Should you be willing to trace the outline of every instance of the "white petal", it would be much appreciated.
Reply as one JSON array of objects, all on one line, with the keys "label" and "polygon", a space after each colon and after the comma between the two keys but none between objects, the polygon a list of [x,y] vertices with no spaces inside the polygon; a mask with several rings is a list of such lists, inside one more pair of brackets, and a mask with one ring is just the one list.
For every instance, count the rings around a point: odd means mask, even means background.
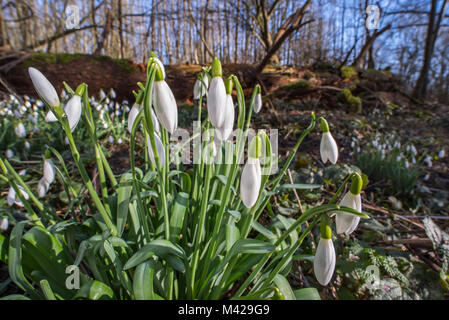
[{"label": "white petal", "polygon": [[[161,140],[157,134],[154,135],[155,141],[156,149],[159,159],[161,167],[164,165],[165,161],[165,151]],[[157,167],[151,143],[151,139],[148,135],[147,140],[148,148],[150,159],[155,167]]]},{"label": "white petal", "polygon": [[255,98],[255,101],[253,109],[255,113],[259,113],[262,107],[262,98],[260,93],[258,93]]},{"label": "white petal", "polygon": [[40,198],[44,197],[49,189],[49,185],[43,177],[39,182],[37,186],[38,196]]},{"label": "white petal", "polygon": [[12,158],[14,156],[14,152],[10,149],[7,149],[5,154],[8,159]]},{"label": "white petal", "polygon": [[2,218],[0,222],[0,230],[4,230],[3,231],[7,230],[9,225],[9,221],[8,218]]},{"label": "white petal", "polygon": [[330,132],[326,132],[322,134],[322,137],[320,145],[320,152],[323,163],[326,163],[328,159],[332,164],[336,163],[338,159],[338,148],[336,143],[333,137]]},{"label": "white petal", "polygon": [[43,178],[49,185],[54,181],[55,175],[55,170],[53,161],[50,159],[46,159],[44,160],[43,171]]},{"label": "white petal", "polygon": [[81,97],[77,95],[73,95],[66,105],[64,109],[67,116],[69,123],[70,129],[72,133],[78,124],[81,117],[82,108],[81,101]]},{"label": "white petal", "polygon": [[232,133],[233,129],[235,113],[233,101],[232,96],[227,94],[226,97],[225,112],[225,117],[223,122],[223,126],[219,128],[217,128],[217,137],[219,140],[226,141]]},{"label": "white petal", "polygon": [[225,86],[222,77],[214,77],[210,85],[208,95],[208,102],[207,106],[209,117],[210,122],[214,127],[218,128],[222,127],[224,120],[225,116],[226,94]]},{"label": "white petal", "polygon": [[53,122],[58,121],[58,120],[52,111],[50,110],[47,114],[45,118],[45,121],[48,122]]},{"label": "white petal", "polygon": [[[336,225],[337,233],[340,234],[344,233],[348,235],[352,233],[355,229],[359,223],[360,217],[349,213],[339,211],[336,214]],[[341,206],[345,206],[361,212],[361,204],[360,195],[353,195],[349,190],[342,199],[339,204]]]},{"label": "white petal", "polygon": [[26,131],[25,127],[22,122],[19,122],[15,128],[15,132],[16,136],[20,137],[21,138],[26,136]]},{"label": "white petal", "polygon": [[134,122],[137,116],[141,109],[141,106],[135,103],[132,107],[128,115],[128,122],[127,126],[129,133],[131,133]]},{"label": "white petal", "polygon": [[242,171],[241,177],[240,188],[240,193],[242,201],[247,208],[253,207],[256,202],[258,198],[259,193],[261,184],[261,171],[259,159],[249,158]]},{"label": "white petal", "polygon": [[[151,113],[153,125],[154,131],[158,134],[160,134],[160,127],[158,119],[152,107],[151,109]],[[177,128],[177,116],[176,119],[175,128]]]},{"label": "white petal", "polygon": [[316,278],[320,284],[324,286],[328,284],[332,277],[334,272],[336,259],[335,254],[335,250],[331,239],[325,239],[321,238],[318,245],[315,256],[314,261],[314,273]]},{"label": "white petal", "polygon": [[161,124],[168,132],[173,133],[177,126],[177,121],[178,113],[177,108],[176,101],[173,94],[171,90],[165,81],[157,81],[154,83],[153,100],[153,105],[155,109],[155,112]]},{"label": "white petal", "polygon": [[9,206],[11,206],[15,203],[16,193],[13,187],[10,187],[8,192],[7,201]]},{"label": "white petal", "polygon": [[55,107],[60,105],[60,101],[56,91],[52,84],[48,80],[40,71],[34,68],[30,67],[28,70],[30,77],[37,92],[50,106]]}]

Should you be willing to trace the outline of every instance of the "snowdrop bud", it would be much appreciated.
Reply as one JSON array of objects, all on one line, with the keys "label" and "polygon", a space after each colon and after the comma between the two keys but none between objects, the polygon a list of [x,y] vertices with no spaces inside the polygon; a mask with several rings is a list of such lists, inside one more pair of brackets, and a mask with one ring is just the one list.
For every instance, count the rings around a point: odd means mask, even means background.
[{"label": "snowdrop bud", "polygon": [[335,252],[332,240],[331,222],[327,214],[322,214],[320,225],[320,240],[315,254],[314,263],[314,273],[316,278],[320,284],[324,286],[329,283],[333,275],[336,261]]},{"label": "snowdrop bud", "polygon": [[224,113],[224,119],[222,127],[216,128],[217,135],[216,135],[218,139],[222,141],[226,141],[232,133],[235,115],[234,105],[233,100],[231,95],[233,86],[232,79],[228,78],[225,85],[226,89],[226,101]]},{"label": "snowdrop bud", "polygon": [[248,209],[254,206],[258,198],[261,185],[261,170],[260,163],[259,159],[249,157],[242,171],[241,177],[240,188],[240,195],[243,203]]},{"label": "snowdrop bud", "polygon": [[54,181],[55,175],[55,169],[54,164],[52,160],[48,158],[44,160],[43,169],[43,178],[47,183],[49,185]]},{"label": "snowdrop bud", "polygon": [[0,230],[5,231],[7,230],[9,226],[9,222],[8,218],[2,218],[0,222]]},{"label": "snowdrop bud", "polygon": [[[360,175],[354,172],[352,180],[350,191],[347,192],[338,205],[351,208],[359,212],[362,212],[362,207],[360,194],[362,187],[363,183],[362,179]],[[352,233],[356,228],[359,222],[360,217],[346,212],[336,212],[336,223],[337,233],[340,234],[344,233],[348,235]]]},{"label": "snowdrop bud", "polygon": [[40,71],[34,68],[30,67],[28,70],[30,77],[37,92],[42,99],[46,101],[48,105],[52,107],[56,107],[60,105],[60,101],[56,91],[52,84],[48,80]]},{"label": "snowdrop bud", "polygon": [[160,80],[156,79],[153,86],[153,104],[157,117],[162,125],[168,132],[172,134],[176,130],[178,121],[178,112],[175,98],[171,90],[168,85],[164,80]]},{"label": "snowdrop bud", "polygon": [[22,138],[26,136],[26,131],[25,127],[22,122],[19,122],[15,128],[15,130],[14,130],[17,137]]},{"label": "snowdrop bud", "polygon": [[79,86],[78,87],[76,91],[76,92],[68,102],[65,107],[64,110],[67,116],[71,132],[73,132],[76,127],[78,124],[81,117],[82,110],[81,97],[83,94],[86,86],[83,84]]},{"label": "snowdrop bud", "polygon": [[438,158],[440,158],[440,159],[445,157],[445,151],[446,150],[442,149],[439,151]]},{"label": "snowdrop bud", "polygon": [[9,159],[13,157],[14,156],[14,152],[10,149],[7,149],[5,154],[7,159]]},{"label": "snowdrop bud", "polygon": [[[157,134],[154,134],[156,150],[159,158],[160,166],[164,166],[165,162],[165,152],[164,147],[161,140]],[[152,147],[151,140],[149,136],[147,136],[147,140],[148,148],[150,159],[155,167],[157,167],[157,164],[155,160],[155,156]]]},{"label": "snowdrop bud", "polygon": [[218,128],[222,127],[225,118],[226,98],[226,91],[224,83],[222,77],[222,72],[221,65],[220,61],[215,57],[212,64],[212,80],[209,88],[208,95],[208,104],[207,108],[210,122],[214,127]]},{"label": "snowdrop bud", "polygon": [[260,91],[260,87],[258,92],[255,98],[254,107],[254,111],[255,113],[259,113],[262,107],[262,97]]},{"label": "snowdrop bud", "polygon": [[432,163],[431,158],[430,156],[426,156],[426,159],[425,157],[424,161],[429,167],[432,167]]},{"label": "snowdrop bud", "polygon": [[30,149],[31,146],[29,142],[27,141],[25,141],[24,146],[26,149]]},{"label": "snowdrop bud", "polygon": [[323,163],[325,163],[329,160],[333,164],[337,163],[338,157],[338,148],[336,143],[334,139],[329,130],[327,122],[324,118],[320,118],[321,122],[320,126],[322,131],[322,137],[320,145],[320,152],[321,158]]},{"label": "snowdrop bud", "polygon": [[112,87],[109,92],[109,96],[113,99],[117,98],[116,97],[116,93]]}]

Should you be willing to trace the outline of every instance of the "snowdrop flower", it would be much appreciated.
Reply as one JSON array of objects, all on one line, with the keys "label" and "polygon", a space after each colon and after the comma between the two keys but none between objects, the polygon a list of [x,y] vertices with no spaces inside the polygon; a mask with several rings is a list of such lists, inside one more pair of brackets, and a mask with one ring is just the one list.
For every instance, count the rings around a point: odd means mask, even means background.
[{"label": "snowdrop flower", "polygon": [[409,162],[406,160],[404,164],[405,166],[405,168],[409,168]]},{"label": "snowdrop flower", "polygon": [[412,145],[411,148],[410,147],[412,153],[416,156],[417,155],[417,151],[414,145]]},{"label": "snowdrop flower", "polygon": [[9,222],[8,218],[2,218],[0,222],[0,230],[5,231],[7,230],[9,226]]},{"label": "snowdrop flower", "polygon": [[113,142],[114,144],[114,140],[113,136],[109,136],[108,141],[108,142],[112,144]]},{"label": "snowdrop flower", "polygon": [[122,138],[119,138],[117,141],[118,144],[122,144],[123,142]]},{"label": "snowdrop flower", "polygon": [[153,85],[153,104],[157,117],[162,125],[168,132],[172,134],[176,130],[178,122],[178,112],[175,98],[171,90],[167,84],[164,79],[164,75],[160,66],[157,70],[154,84]]},{"label": "snowdrop flower", "polygon": [[5,154],[7,159],[9,159],[13,157],[14,157],[14,153],[11,149],[7,149]]},{"label": "snowdrop flower", "polygon": [[261,184],[261,168],[259,159],[260,153],[261,141],[259,136],[255,136],[250,144],[248,160],[244,167],[242,171],[241,177],[240,188],[240,194],[243,204],[248,208],[253,207],[257,201],[259,195]]},{"label": "snowdrop flower", "polygon": [[21,122],[19,122],[15,128],[15,130],[14,130],[17,137],[22,138],[26,136],[26,130],[24,124]]},{"label": "snowdrop flower", "polygon": [[322,162],[325,163],[329,160],[333,164],[337,163],[338,157],[338,148],[336,143],[334,139],[329,130],[329,127],[326,120],[324,118],[320,118],[321,122],[320,126],[322,131],[322,137],[320,147],[320,151]]},{"label": "snowdrop flower", "polygon": [[53,161],[52,162],[51,158],[46,158],[44,159],[43,170],[43,178],[49,185],[54,181],[55,177],[55,169]]},{"label": "snowdrop flower", "polygon": [[194,87],[194,99],[197,100],[201,97],[205,95],[209,86],[209,78],[206,72],[203,72],[203,76],[202,80],[198,79],[196,81]]},{"label": "snowdrop flower", "polygon": [[212,63],[212,79],[211,83],[209,87],[208,96],[208,103],[207,108],[210,122],[214,127],[219,128],[223,126],[224,121],[225,117],[226,99],[226,91],[224,83],[222,77],[222,69],[220,61],[215,57]]},{"label": "snowdrop flower", "polygon": [[[350,189],[345,195],[340,202],[339,205],[351,208],[359,212],[362,212],[362,207],[360,194],[363,184],[361,176],[358,173],[354,173],[353,175]],[[336,224],[337,234],[341,234],[344,233],[348,235],[352,233],[356,228],[361,217],[345,212],[340,211],[336,213]]]},{"label": "snowdrop flower", "polygon": [[130,134],[132,132],[132,128],[136,118],[142,108],[141,105],[136,102],[131,109],[128,115],[128,122],[127,127]]},{"label": "snowdrop flower", "polygon": [[100,90],[99,94],[100,100],[104,100],[106,97],[107,99],[107,97],[104,91],[102,90],[104,89],[100,89]]},{"label": "snowdrop flower", "polygon": [[[155,133],[154,135],[157,154],[159,158],[160,166],[164,166],[165,162],[165,150],[161,140],[159,136]],[[148,150],[150,158],[150,159],[154,166],[157,167],[157,164],[155,160],[155,156],[153,150],[150,137],[148,135],[147,137]]]},{"label": "snowdrop flower", "polygon": [[40,71],[32,67],[31,66],[28,70],[30,77],[37,92],[40,97],[51,107],[57,107],[60,105],[60,101],[56,91],[52,84],[48,80]]},{"label": "snowdrop flower", "polygon": [[45,196],[49,189],[50,185],[46,182],[44,178],[41,178],[37,186],[38,196],[39,198],[43,198]]},{"label": "snowdrop flower", "polygon": [[[9,206],[13,206],[15,204],[21,207],[23,207],[23,204],[19,197],[17,196],[14,188],[12,187],[10,187],[7,198],[7,201]],[[24,190],[22,186],[18,186],[19,189],[23,197],[27,200],[29,199],[29,197],[28,193]]]},{"label": "snowdrop flower", "polygon": [[254,105],[254,111],[256,114],[259,113],[262,107],[262,99],[260,91],[260,88],[258,88],[259,92],[256,95]]},{"label": "snowdrop flower", "polygon": [[109,92],[109,96],[113,99],[117,98],[116,97],[116,93],[112,87]]},{"label": "snowdrop flower", "polygon": [[150,55],[153,60],[157,63],[162,73],[162,77],[164,81],[166,76],[166,75],[164,66],[161,60],[158,59],[156,54],[153,52],[151,52]]},{"label": "snowdrop flower", "polygon": [[31,146],[29,142],[27,141],[25,141],[24,146],[26,149],[30,149]]},{"label": "snowdrop flower", "polygon": [[330,281],[333,275],[335,267],[336,262],[336,258],[334,246],[332,240],[332,234],[329,219],[326,213],[321,220],[321,236],[317,248],[314,259],[313,267],[315,276],[317,280],[321,285],[326,286]]},{"label": "snowdrop flower", "polygon": [[224,112],[224,117],[223,126],[216,128],[217,135],[216,135],[218,139],[222,141],[226,141],[232,133],[233,129],[235,114],[234,105],[233,100],[231,95],[232,93],[232,79],[228,78],[226,81],[226,100]]},{"label": "snowdrop flower", "polygon": [[429,167],[432,167],[432,163],[431,158],[430,156],[426,156],[426,159],[425,157],[424,161]]},{"label": "snowdrop flower", "polygon": [[80,85],[77,89],[75,95],[72,96],[64,108],[65,113],[66,113],[69,124],[69,126],[72,133],[78,124],[81,117],[82,110],[81,97],[83,94],[85,89],[85,85]]},{"label": "snowdrop flower", "polygon": [[442,149],[439,151],[438,158],[440,158],[440,159],[445,157],[445,151],[446,150]]}]

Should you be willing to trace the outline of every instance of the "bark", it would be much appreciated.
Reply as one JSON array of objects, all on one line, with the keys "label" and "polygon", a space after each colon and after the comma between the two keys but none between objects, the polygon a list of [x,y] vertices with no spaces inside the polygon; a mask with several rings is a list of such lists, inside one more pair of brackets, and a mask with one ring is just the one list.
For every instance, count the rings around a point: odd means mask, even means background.
[{"label": "bark", "polygon": [[106,41],[111,31],[112,27],[112,11],[109,9],[107,9],[106,18],[106,20],[101,38],[101,39],[97,45],[97,47],[94,53],[95,55],[101,54],[101,52],[104,47]]}]

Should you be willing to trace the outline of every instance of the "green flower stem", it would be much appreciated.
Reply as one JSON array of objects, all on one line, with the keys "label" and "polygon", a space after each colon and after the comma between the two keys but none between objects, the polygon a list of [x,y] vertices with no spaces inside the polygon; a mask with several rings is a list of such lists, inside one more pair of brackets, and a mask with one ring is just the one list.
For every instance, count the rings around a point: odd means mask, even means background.
[{"label": "green flower stem", "polygon": [[111,213],[108,200],[108,192],[105,174],[101,157],[98,146],[95,144],[94,148],[95,150],[95,156],[97,164],[97,168],[98,170],[101,189],[102,196],[105,209],[108,213],[109,216],[112,216]]}]

